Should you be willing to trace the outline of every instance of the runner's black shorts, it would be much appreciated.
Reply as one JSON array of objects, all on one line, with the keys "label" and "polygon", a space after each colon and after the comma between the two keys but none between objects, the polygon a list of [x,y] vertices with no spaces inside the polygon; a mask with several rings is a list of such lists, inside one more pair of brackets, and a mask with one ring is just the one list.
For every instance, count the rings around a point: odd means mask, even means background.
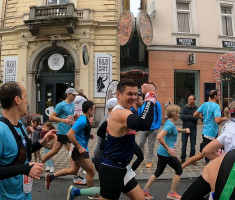
[{"label": "runner's black shorts", "polygon": [[99,172],[100,188],[100,196],[107,199],[118,200],[119,200],[121,193],[127,193],[134,189],[138,184],[135,178],[132,178],[124,187],[124,177],[126,173],[126,169],[122,169],[109,166],[102,164],[101,164],[99,168]]},{"label": "runner's black shorts", "polygon": [[75,149],[73,149],[71,157],[73,161],[77,161],[78,160],[82,157],[83,158],[89,158],[89,154],[90,153],[86,152],[82,154],[80,153],[76,147],[73,148]]},{"label": "runner's black shorts", "polygon": [[68,137],[66,136],[68,135],[56,134],[57,136],[57,141],[63,144],[71,143],[70,142],[70,141]]},{"label": "runner's black shorts", "polygon": [[203,140],[201,144],[200,145],[200,152],[202,152],[202,151],[206,145],[210,143],[212,140],[209,139],[203,136]]}]

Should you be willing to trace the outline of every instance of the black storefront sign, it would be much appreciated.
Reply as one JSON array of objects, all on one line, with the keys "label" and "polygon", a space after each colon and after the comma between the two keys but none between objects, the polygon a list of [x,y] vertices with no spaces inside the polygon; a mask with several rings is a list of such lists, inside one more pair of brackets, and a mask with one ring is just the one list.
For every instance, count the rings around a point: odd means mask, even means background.
[{"label": "black storefront sign", "polygon": [[235,48],[235,42],[233,41],[222,41],[223,47],[228,48]]},{"label": "black storefront sign", "polygon": [[196,39],[192,38],[176,38],[177,40],[177,45],[192,46],[196,46]]}]

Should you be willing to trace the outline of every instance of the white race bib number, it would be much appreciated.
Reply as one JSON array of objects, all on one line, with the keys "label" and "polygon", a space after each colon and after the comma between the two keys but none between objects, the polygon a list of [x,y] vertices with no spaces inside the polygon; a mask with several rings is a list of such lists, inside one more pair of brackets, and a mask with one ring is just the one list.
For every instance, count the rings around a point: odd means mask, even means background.
[{"label": "white race bib number", "polygon": [[26,193],[30,193],[32,190],[33,180],[34,179],[28,176],[24,175],[23,176],[23,192]]},{"label": "white race bib number", "polygon": [[124,186],[134,177],[135,177],[136,174],[135,173],[129,165],[125,168],[127,168],[127,170],[126,174],[124,178]]},{"label": "white race bib number", "polygon": [[69,156],[71,157],[72,156],[72,152],[75,146],[75,145],[71,143],[71,144],[69,152]]}]

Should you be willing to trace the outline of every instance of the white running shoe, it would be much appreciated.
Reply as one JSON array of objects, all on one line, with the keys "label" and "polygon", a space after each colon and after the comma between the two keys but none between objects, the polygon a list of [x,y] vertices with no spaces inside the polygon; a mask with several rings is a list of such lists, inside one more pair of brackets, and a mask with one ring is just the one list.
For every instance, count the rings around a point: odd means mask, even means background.
[{"label": "white running shoe", "polygon": [[50,166],[46,166],[46,170],[45,168],[46,172],[48,172],[52,169],[51,168]]},{"label": "white running shoe", "polygon": [[50,168],[50,173],[54,173],[55,172],[55,168],[53,167]]}]

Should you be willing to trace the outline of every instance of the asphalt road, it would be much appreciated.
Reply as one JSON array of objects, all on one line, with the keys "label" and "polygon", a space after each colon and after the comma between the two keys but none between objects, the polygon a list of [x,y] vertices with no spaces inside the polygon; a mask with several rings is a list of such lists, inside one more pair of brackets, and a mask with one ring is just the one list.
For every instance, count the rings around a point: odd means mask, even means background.
[{"label": "asphalt road", "polygon": [[[72,180],[63,178],[59,178],[52,182],[52,183],[49,190],[46,189],[44,183],[44,178],[43,178],[39,181],[34,181],[33,189],[32,194],[32,199],[35,200],[66,200],[67,192],[68,187],[72,184],[73,184]],[[157,180],[152,186],[150,191],[150,195],[154,197],[154,200],[164,200],[168,199],[166,197],[171,185],[171,180]],[[183,193],[189,186],[192,183],[193,179],[181,179],[177,189],[177,191],[181,196]],[[146,183],[146,180],[141,180],[139,181],[138,181],[141,187],[142,189]],[[120,198],[120,200],[126,200],[129,198],[127,198],[122,194]],[[88,199],[87,197],[83,197],[81,196],[76,199],[86,200]],[[99,186],[99,183],[97,179],[95,182],[95,186]],[[81,188],[85,188],[85,186],[78,186]]]}]

